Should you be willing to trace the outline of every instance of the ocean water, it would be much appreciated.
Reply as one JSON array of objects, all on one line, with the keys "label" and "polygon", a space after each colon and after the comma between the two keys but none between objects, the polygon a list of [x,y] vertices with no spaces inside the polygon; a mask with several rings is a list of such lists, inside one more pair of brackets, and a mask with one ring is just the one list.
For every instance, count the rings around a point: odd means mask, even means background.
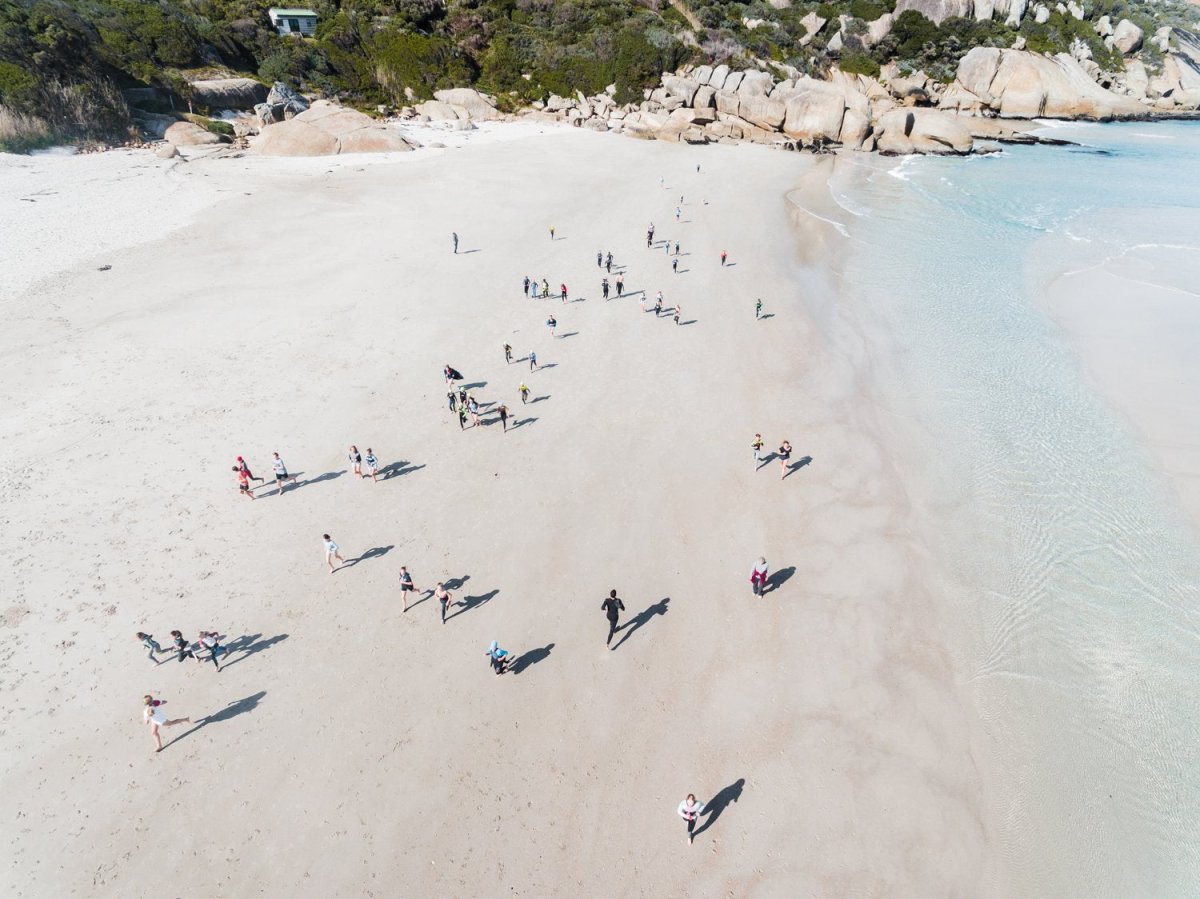
[{"label": "ocean water", "polygon": [[980,895],[1068,897],[1196,897],[1200,888],[1200,538],[1138,436],[1091,380],[1038,295],[1051,276],[1150,245],[1172,248],[1182,260],[1200,253],[1200,122],[1067,126],[1055,131],[1082,147],[1012,147],[997,155],[964,159],[919,158],[867,169],[834,192],[850,216],[850,253],[843,272],[846,302],[865,333],[886,422],[916,447],[910,469],[932,498],[916,508],[913,519],[942,567],[937,586],[965,702],[980,721],[976,751],[990,851]]}]

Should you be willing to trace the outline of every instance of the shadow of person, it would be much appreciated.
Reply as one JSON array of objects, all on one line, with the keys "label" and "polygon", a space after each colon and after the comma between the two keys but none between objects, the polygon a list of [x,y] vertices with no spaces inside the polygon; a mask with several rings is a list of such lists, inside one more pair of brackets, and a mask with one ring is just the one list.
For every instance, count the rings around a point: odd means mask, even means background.
[{"label": "shadow of person", "polygon": [[811,456],[806,455],[790,465],[784,477],[790,476],[793,472],[802,468],[812,463],[813,460]]},{"label": "shadow of person", "polygon": [[414,465],[407,461],[399,461],[390,463],[379,469],[378,474],[381,478],[385,480],[404,475],[424,468],[426,464]]},{"label": "shadow of person", "polygon": [[292,486],[295,488],[299,488],[326,481],[332,480],[346,473],[346,470],[331,471],[309,479],[299,480]]},{"label": "shadow of person", "polygon": [[447,620],[449,620],[487,603],[499,593],[499,589],[493,589],[487,593],[475,596],[465,596],[460,602],[462,607],[452,615],[447,616]]},{"label": "shadow of person", "polygon": [[288,639],[289,635],[285,633],[260,640],[261,634],[240,637],[226,647],[225,657],[228,658],[229,654],[240,651],[242,655],[231,661],[226,661],[222,667],[226,668],[241,661],[250,656]]},{"label": "shadow of person", "polygon": [[192,727],[177,736],[164,745],[164,749],[185,738],[199,730],[211,724],[227,721],[237,716],[254,710],[265,695],[266,691],[259,692],[227,704],[224,708],[194,723]]},{"label": "shadow of person", "polygon": [[393,544],[383,547],[375,547],[366,551],[359,556],[345,561],[341,567],[344,568],[352,567],[363,561],[383,556],[393,548]]},{"label": "shadow of person", "polygon": [[470,575],[467,574],[460,577],[447,579],[442,582],[445,589],[450,590],[457,590],[462,588],[466,581],[470,580]]},{"label": "shadow of person", "polygon": [[553,642],[545,646],[527,651],[517,658],[513,660],[509,667],[509,671],[513,674],[519,674],[527,668],[549,657],[555,645]]},{"label": "shadow of person", "polygon": [[621,640],[613,647],[613,651],[619,649],[630,636],[657,615],[664,615],[668,609],[669,596],[648,607],[629,620],[619,628],[623,633]]},{"label": "shadow of person", "polygon": [[794,566],[789,566],[773,572],[768,576],[766,589],[763,594],[775,591],[794,575],[796,570]]},{"label": "shadow of person", "polygon": [[740,797],[745,783],[744,778],[739,778],[736,782],[720,790],[705,807],[702,816],[707,816],[703,824],[694,832],[697,837],[711,827],[730,803],[736,803]]}]

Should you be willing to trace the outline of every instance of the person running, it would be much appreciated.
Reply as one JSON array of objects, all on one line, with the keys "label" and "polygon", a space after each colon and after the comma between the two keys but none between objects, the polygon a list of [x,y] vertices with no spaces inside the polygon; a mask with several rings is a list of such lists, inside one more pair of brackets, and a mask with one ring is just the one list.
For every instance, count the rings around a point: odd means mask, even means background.
[{"label": "person running", "polygon": [[458,409],[458,414],[460,426],[460,431],[465,430],[466,422],[468,418],[468,410],[465,402],[460,402]]},{"label": "person running", "polygon": [[459,238],[456,232],[452,232],[453,251],[456,255],[458,252]]},{"label": "person running", "polygon": [[767,585],[768,571],[768,566],[765,557],[759,557],[752,569],[750,580],[752,591],[755,596],[762,596],[765,591]]},{"label": "person running", "polygon": [[727,257],[728,253],[724,250],[722,250],[720,256],[722,266],[726,266]]},{"label": "person running", "polygon": [[623,276],[619,275],[616,282],[617,294],[618,298],[623,297],[623,289],[624,283]]},{"label": "person running", "polygon": [[235,465],[231,470],[235,472],[238,480],[239,488],[240,493],[252,500],[256,498],[251,489],[248,472],[244,469],[240,469]]},{"label": "person running", "polygon": [[596,259],[598,268],[603,266],[603,252],[597,252]]},{"label": "person running", "polygon": [[675,217],[678,223],[681,217],[681,209],[678,205],[675,211]]},{"label": "person running", "polygon": [[647,232],[646,243],[647,248],[652,248],[653,234],[652,230]]},{"label": "person running", "polygon": [[610,252],[608,252],[606,258],[606,272],[611,273],[613,262],[613,254]]},{"label": "person running", "polygon": [[755,472],[757,470],[760,464],[760,456],[764,443],[761,434],[756,433],[752,444]]},{"label": "person running", "polygon": [[361,478],[363,477],[362,470],[362,456],[355,445],[349,446],[348,458],[352,466],[353,473],[357,475]]},{"label": "person running", "polygon": [[453,594],[445,588],[443,582],[438,582],[435,587],[433,593],[434,598],[437,599],[440,605],[441,621],[445,625],[447,607],[453,602]]},{"label": "person running", "polygon": [[660,316],[663,300],[661,291],[659,291],[656,296],[655,305],[653,310],[657,318]]},{"label": "person running", "polygon": [[681,310],[681,306],[677,303],[674,308],[674,313],[673,320],[676,325],[680,325]]},{"label": "person running", "polygon": [[400,569],[399,578],[400,587],[403,605],[402,612],[407,612],[408,606],[407,597],[416,591],[412,577],[406,566],[402,565]]},{"label": "person running", "polygon": [[452,389],[447,392],[448,405],[449,411],[454,412],[456,411],[456,396],[455,391]]},{"label": "person running", "polygon": [[285,464],[278,452],[273,452],[272,466],[277,484],[277,495],[282,494],[285,481],[291,481],[294,485],[297,481],[297,477],[289,475]]},{"label": "person running", "polygon": [[527,275],[524,277],[523,286],[524,294],[528,299],[530,292],[530,286],[531,282],[529,277]]},{"label": "person running", "polygon": [[550,226],[549,231],[550,239],[553,241],[555,237],[556,230],[554,226]]},{"label": "person running", "polygon": [[511,364],[512,360],[512,348],[510,344],[505,343],[503,348],[506,361],[507,364]]},{"label": "person running", "polygon": [[521,398],[523,404],[526,404],[528,399],[529,389],[527,385],[523,381],[519,386],[519,391]]},{"label": "person running", "polygon": [[603,299],[607,301],[609,298],[610,287],[608,279],[604,278],[602,281],[602,293]]},{"label": "person running", "polygon": [[472,395],[468,400],[468,408],[472,421],[473,426],[479,426],[481,423],[478,403]]},{"label": "person running", "polygon": [[143,722],[149,725],[156,747],[155,752],[161,752],[163,748],[160,732],[160,728],[166,726],[173,726],[183,723],[191,723],[191,719],[187,717],[175,719],[168,719],[162,708],[166,701],[154,699],[152,695],[146,694],[144,699]]},{"label": "person running", "polygon": [[674,255],[678,256],[679,254],[680,256],[680,245],[677,241],[674,246]]},{"label": "person running", "polygon": [[785,478],[789,468],[789,462],[792,451],[792,447],[788,441],[784,440],[777,452],[780,459],[781,467],[781,479]]},{"label": "person running", "polygon": [[759,320],[762,312],[763,304],[761,298],[756,300],[755,309],[755,316],[756,320]]},{"label": "person running", "polygon": [[539,288],[538,284],[535,280],[531,282],[532,298],[538,298],[539,292]]},{"label": "person running", "polygon": [[609,629],[606,642],[606,646],[611,646],[611,642],[614,635],[618,628],[619,613],[625,610],[623,603],[617,596],[615,589],[612,589],[608,597],[602,602],[601,608],[606,614],[609,625]]},{"label": "person running", "polygon": [[452,386],[454,381],[462,378],[462,375],[458,371],[448,364],[445,364],[443,371],[447,386]]},{"label": "person running", "polygon": [[465,387],[460,387],[458,391],[458,407],[464,407],[467,405],[468,397],[467,392]]},{"label": "person running", "polygon": [[537,361],[536,352],[530,351],[529,355],[530,369],[532,371],[537,369],[538,365]]},{"label": "person running", "polygon": [[163,652],[161,646],[155,641],[151,635],[139,631],[136,636],[147,650],[147,657],[157,665],[161,663],[156,654]]},{"label": "person running", "polygon": [[556,318],[551,314],[547,320],[546,324],[550,331],[553,340],[556,336],[556,329],[557,323]]},{"label": "person running", "polygon": [[674,273],[678,273],[678,257],[674,257],[672,261],[672,268]]},{"label": "person running", "polygon": [[547,299],[550,294],[550,287],[547,279],[543,278],[542,285],[542,296]]},{"label": "person running", "polygon": [[216,632],[209,632],[201,630],[198,637],[198,643],[201,651],[208,650],[210,654],[209,658],[217,669],[219,673],[220,667],[217,656],[226,650],[219,643],[219,634]]},{"label": "person running", "polygon": [[177,654],[177,661],[182,662],[187,658],[191,658],[199,661],[194,651],[190,648],[190,644],[179,630],[172,630],[170,633],[172,637],[174,647]]},{"label": "person running", "polygon": [[340,555],[338,544],[326,532],[323,536],[326,560],[331,574],[337,570],[332,563],[334,559],[344,564],[344,560]]},{"label": "person running", "polygon": [[654,235],[655,231],[655,225],[651,222],[648,227],[647,237],[648,243],[653,240]]},{"label": "person running", "polygon": [[265,479],[260,477],[255,477],[250,471],[246,462],[240,455],[236,459],[236,465],[239,470],[245,473],[248,480],[253,480],[261,482],[265,482]]},{"label": "person running", "polygon": [[507,670],[508,658],[508,651],[499,647],[497,641],[493,640],[490,645],[486,654],[489,656],[489,663],[497,676],[502,675]]},{"label": "person running", "polygon": [[568,289],[566,284],[562,283],[560,286],[560,295],[562,303],[566,304],[568,295]]},{"label": "person running", "polygon": [[377,483],[377,477],[379,464],[377,458],[374,454],[372,448],[368,447],[364,460],[367,466],[369,474],[373,481],[373,483]]},{"label": "person running", "polygon": [[664,241],[664,254],[670,257],[671,253],[671,246],[669,241]]},{"label": "person running", "polygon": [[502,431],[506,433],[507,427],[508,411],[506,406],[502,402],[497,409],[502,425]]},{"label": "person running", "polygon": [[687,837],[689,845],[693,843],[695,825],[699,815],[703,812],[704,804],[696,799],[695,795],[689,793],[684,801],[679,804],[678,809],[678,813],[687,823]]}]

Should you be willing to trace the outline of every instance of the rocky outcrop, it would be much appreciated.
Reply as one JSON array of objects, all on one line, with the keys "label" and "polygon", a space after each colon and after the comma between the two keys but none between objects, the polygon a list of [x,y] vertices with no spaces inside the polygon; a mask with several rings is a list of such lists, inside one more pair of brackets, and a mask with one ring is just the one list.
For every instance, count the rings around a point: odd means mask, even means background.
[{"label": "rocky outcrop", "polygon": [[257,81],[247,78],[229,78],[225,79],[201,80],[190,82],[190,98],[195,102],[213,109],[251,110],[268,99],[268,91],[266,86]]},{"label": "rocky outcrop", "polygon": [[176,147],[187,146],[199,146],[223,143],[221,137],[190,121],[178,121],[165,129],[163,136],[170,144]]},{"label": "rocky outcrop", "polygon": [[915,10],[939,26],[946,18],[959,17],[970,18],[974,13],[974,0],[898,0],[895,9],[896,17],[908,10]]},{"label": "rocky outcrop", "polygon": [[358,111],[341,107],[327,101],[317,101],[311,107],[288,120],[267,126],[251,146],[253,152],[263,155],[288,156],[319,156],[352,153],[409,151],[413,148],[401,135]]},{"label": "rocky outcrop", "polygon": [[462,110],[467,115],[458,115],[459,118],[481,121],[498,119],[501,115],[490,98],[474,89],[466,88],[457,88],[437,91],[433,94],[436,101],[454,108],[456,112]]},{"label": "rocky outcrop", "polygon": [[1127,55],[1136,51],[1141,48],[1144,35],[1142,29],[1128,19],[1122,19],[1113,30],[1111,35],[1106,42],[1109,47]]},{"label": "rocky outcrop", "polygon": [[955,83],[980,99],[984,109],[1006,117],[1084,118],[1106,120],[1118,117],[1133,117],[1145,114],[1145,107],[1132,98],[1114,93],[1098,85],[1074,58],[1066,54],[1049,57],[1024,51],[977,47],[969,51],[959,63]]},{"label": "rocky outcrop", "polygon": [[875,147],[881,153],[887,155],[905,155],[915,153],[938,154],[964,154],[970,152],[974,144],[972,132],[958,115],[932,109],[893,109],[883,114],[876,123]]},{"label": "rocky outcrop", "polygon": [[309,103],[307,99],[282,82],[275,82],[270,90],[264,103],[256,104],[253,108],[262,126],[268,125],[288,120],[309,109]]}]

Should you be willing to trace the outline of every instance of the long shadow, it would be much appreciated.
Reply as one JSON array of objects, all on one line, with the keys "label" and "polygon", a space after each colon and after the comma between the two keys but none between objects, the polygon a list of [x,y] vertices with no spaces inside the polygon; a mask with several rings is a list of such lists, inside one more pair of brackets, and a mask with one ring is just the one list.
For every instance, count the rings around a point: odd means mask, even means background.
[{"label": "long shadow", "polygon": [[195,722],[193,726],[164,744],[164,750],[210,724],[227,721],[241,714],[253,711],[265,695],[266,691],[259,692],[227,704],[223,709]]},{"label": "long shadow", "polygon": [[499,589],[493,589],[487,593],[476,596],[465,596],[459,601],[462,607],[451,615],[447,616],[447,620],[451,619],[481,606],[487,603],[499,593]]},{"label": "long shadow", "polygon": [[527,651],[520,656],[513,660],[509,668],[510,673],[515,674],[519,674],[529,667],[549,657],[555,645],[553,642],[542,647]]},{"label": "long shadow", "polygon": [[740,798],[745,782],[744,778],[739,778],[737,781],[719,791],[706,806],[702,814],[707,817],[703,824],[694,832],[698,836],[715,824],[717,820],[730,803],[736,803]]},{"label": "long shadow", "polygon": [[539,364],[538,368],[541,370],[556,368],[558,364],[556,363],[547,363],[545,364]]},{"label": "long shadow", "polygon": [[375,547],[368,550],[357,557],[344,562],[339,570],[354,566],[363,561],[384,556],[393,548],[393,544],[383,547]]},{"label": "long shadow", "polygon": [[765,455],[760,457],[759,463],[756,469],[756,471],[760,469],[777,458],[777,453],[773,452],[770,452]]},{"label": "long shadow", "polygon": [[767,313],[759,317],[759,320],[766,320],[775,317],[775,313]]},{"label": "long shadow", "polygon": [[721,267],[727,268],[731,267],[735,267],[738,263],[734,262],[727,262]]},{"label": "long shadow", "polygon": [[303,487],[318,483],[335,479],[346,473],[346,470],[328,472],[313,478],[302,481],[298,481],[293,487],[297,488]]},{"label": "long shadow", "polygon": [[577,331],[572,331],[559,335],[559,339],[563,339],[578,335],[580,333]]},{"label": "long shadow", "polygon": [[475,248],[471,249],[463,250],[458,251],[458,255],[463,255],[481,252],[483,250],[480,248]]},{"label": "long shadow", "polygon": [[787,472],[784,476],[784,478],[790,476],[793,472],[802,468],[810,464],[813,460],[811,456],[805,456],[790,465]]},{"label": "long shadow", "polygon": [[779,569],[768,576],[766,588],[763,592],[763,594],[773,592],[778,589],[794,575],[796,570],[794,565]]},{"label": "long shadow", "polygon": [[509,430],[514,430],[529,424],[535,423],[538,419],[537,417],[527,417],[525,418],[514,422],[509,426]]},{"label": "long shadow", "polygon": [[627,621],[621,628],[623,635],[620,641],[613,647],[613,651],[619,649],[630,636],[657,615],[665,615],[668,609],[669,596],[648,607],[637,615]]},{"label": "long shadow", "polygon": [[243,653],[238,658],[226,662],[222,666],[226,668],[241,661],[250,656],[269,648],[287,639],[289,635],[285,633],[268,638],[260,640],[261,634],[249,635],[243,635],[226,646],[225,658],[228,658],[229,654],[236,652]]},{"label": "long shadow", "polygon": [[410,610],[417,605],[421,604],[430,599],[433,595],[433,589],[427,589],[422,592],[422,597],[413,602],[409,602],[408,609]]},{"label": "long shadow", "polygon": [[679,269],[675,270],[675,274],[682,274],[687,273],[691,270],[686,268],[684,269]]},{"label": "long shadow", "polygon": [[543,395],[534,398],[529,401],[528,405],[535,404],[542,401],[550,399],[550,395]]},{"label": "long shadow", "polygon": [[385,480],[404,475],[425,468],[425,464],[417,465],[413,465],[407,461],[401,461],[393,462],[379,469],[379,475]]},{"label": "long shadow", "polygon": [[684,326],[694,324],[698,322],[695,318],[690,320],[684,321],[679,322],[679,326]]},{"label": "long shadow", "polygon": [[442,582],[445,589],[451,591],[461,589],[465,583],[470,579],[470,574],[459,577],[447,579]]},{"label": "long shadow", "polygon": [[468,390],[486,387],[488,381],[479,381],[475,382],[459,385],[460,389]]}]

